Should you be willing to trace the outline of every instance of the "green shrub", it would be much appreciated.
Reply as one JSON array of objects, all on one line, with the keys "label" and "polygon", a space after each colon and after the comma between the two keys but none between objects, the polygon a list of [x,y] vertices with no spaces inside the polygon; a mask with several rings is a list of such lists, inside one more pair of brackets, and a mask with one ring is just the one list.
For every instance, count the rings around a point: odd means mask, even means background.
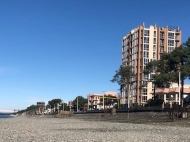
[{"label": "green shrub", "polygon": [[163,104],[164,100],[163,99],[159,99],[153,100],[154,99],[150,99],[147,101],[147,105],[146,103],[145,107],[154,106],[159,106]]}]

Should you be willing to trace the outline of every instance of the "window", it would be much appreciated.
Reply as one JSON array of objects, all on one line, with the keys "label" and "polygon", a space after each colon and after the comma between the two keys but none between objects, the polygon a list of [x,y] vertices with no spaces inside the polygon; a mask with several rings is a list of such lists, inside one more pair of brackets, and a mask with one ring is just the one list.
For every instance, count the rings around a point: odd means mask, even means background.
[{"label": "window", "polygon": [[149,37],[144,37],[144,43],[149,43]]},{"label": "window", "polygon": [[153,51],[156,51],[156,45],[153,45]]},{"label": "window", "polygon": [[160,34],[160,38],[164,38],[164,33],[161,32]]},{"label": "window", "polygon": [[132,40],[136,39],[135,38],[134,33],[132,36]]},{"label": "window", "polygon": [[149,60],[150,59],[144,58],[144,64],[148,64]]},{"label": "window", "polygon": [[169,94],[166,94],[166,98],[167,100],[171,98],[170,97]]},{"label": "window", "polygon": [[144,80],[148,80],[148,74],[144,74]]},{"label": "window", "polygon": [[142,95],[147,95],[147,88],[142,88]]},{"label": "window", "polygon": [[160,52],[164,52],[164,47],[160,47]]},{"label": "window", "polygon": [[143,86],[147,86],[148,82],[146,81],[142,81],[142,84]]},{"label": "window", "polygon": [[152,83],[152,88],[154,88],[155,84],[156,83]]},{"label": "window", "polygon": [[149,52],[145,51],[143,52],[144,54],[143,58],[144,57],[145,58],[149,58]]},{"label": "window", "polygon": [[134,40],[134,46],[138,45],[137,44],[137,40]]},{"label": "window", "polygon": [[153,59],[157,58],[156,57],[156,52],[153,52]]},{"label": "window", "polygon": [[174,48],[175,47],[170,47],[169,45],[168,49],[168,53],[172,52]]},{"label": "window", "polygon": [[155,74],[150,74],[150,79],[154,79],[153,78]]},{"label": "window", "polygon": [[174,40],[168,40],[168,46],[174,46]]},{"label": "window", "polygon": [[144,50],[150,51],[149,50],[149,44],[144,44]]},{"label": "window", "polygon": [[144,30],[144,36],[149,36],[149,30]]},{"label": "window", "polygon": [[164,44],[164,40],[160,40],[160,45],[163,45]]},{"label": "window", "polygon": [[142,102],[147,102],[147,96],[142,96]]},{"label": "window", "polygon": [[[133,82],[134,81],[134,77],[130,77],[130,82]],[[133,70],[133,69],[132,68],[132,70]]]},{"label": "window", "polygon": [[174,39],[174,33],[168,33],[168,39]]},{"label": "window", "polygon": [[132,47],[134,47],[134,40],[132,43]]},{"label": "window", "polygon": [[156,31],[154,31],[154,37],[156,37]]},{"label": "window", "polygon": [[144,71],[146,68],[146,66],[143,66]]},{"label": "window", "polygon": [[152,73],[155,73],[155,67],[152,67],[151,70]]},{"label": "window", "polygon": [[175,35],[175,39],[178,39],[178,35]]},{"label": "window", "polygon": [[153,43],[156,44],[156,39],[155,37]]},{"label": "window", "polygon": [[178,47],[178,42],[175,42],[175,47]]}]

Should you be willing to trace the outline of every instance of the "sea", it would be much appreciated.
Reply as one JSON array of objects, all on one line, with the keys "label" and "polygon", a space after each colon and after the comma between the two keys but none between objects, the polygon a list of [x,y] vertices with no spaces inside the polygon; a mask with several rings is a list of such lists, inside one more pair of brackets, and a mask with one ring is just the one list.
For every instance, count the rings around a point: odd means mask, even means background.
[{"label": "sea", "polygon": [[0,115],[0,119],[11,118],[13,117],[9,115]]},{"label": "sea", "polygon": [[11,118],[13,117],[9,115],[11,114],[8,114],[0,113],[0,119]]}]

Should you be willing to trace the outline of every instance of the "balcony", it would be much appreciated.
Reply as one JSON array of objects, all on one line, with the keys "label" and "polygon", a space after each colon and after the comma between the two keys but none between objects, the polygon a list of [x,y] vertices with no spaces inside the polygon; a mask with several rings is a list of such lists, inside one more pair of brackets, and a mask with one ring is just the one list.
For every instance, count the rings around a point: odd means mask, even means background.
[{"label": "balcony", "polygon": [[164,52],[164,48],[160,48],[160,53],[163,53]]},{"label": "balcony", "polygon": [[179,41],[179,39],[177,38],[175,38],[175,41]]}]

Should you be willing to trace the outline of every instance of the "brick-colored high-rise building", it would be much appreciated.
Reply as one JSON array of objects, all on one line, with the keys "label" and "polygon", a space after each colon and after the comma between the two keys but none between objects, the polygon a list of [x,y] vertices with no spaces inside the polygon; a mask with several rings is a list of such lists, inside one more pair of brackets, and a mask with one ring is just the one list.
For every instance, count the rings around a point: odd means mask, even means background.
[{"label": "brick-colored high-rise building", "polygon": [[[138,27],[133,29],[122,38],[122,65],[126,65],[126,66],[130,65],[133,67],[132,69],[136,75],[137,76],[130,79],[134,83],[131,87],[130,96],[130,104],[133,103],[144,104],[147,100],[152,98],[152,94],[149,94],[152,92],[154,84],[150,82],[147,84],[147,80],[156,72],[153,71],[150,75],[144,74],[143,75],[143,70],[146,64],[151,61],[154,60],[159,60],[162,53],[167,52],[171,52],[175,47],[179,47],[181,43],[181,30],[177,27],[168,26],[164,27],[157,27],[156,24],[151,26],[147,28],[145,27],[144,22],[142,25]],[[121,102],[123,104],[127,104],[127,97],[128,93],[124,91],[124,87],[122,87],[121,96],[123,98]],[[146,87],[141,88],[142,84],[146,84]]]}]

